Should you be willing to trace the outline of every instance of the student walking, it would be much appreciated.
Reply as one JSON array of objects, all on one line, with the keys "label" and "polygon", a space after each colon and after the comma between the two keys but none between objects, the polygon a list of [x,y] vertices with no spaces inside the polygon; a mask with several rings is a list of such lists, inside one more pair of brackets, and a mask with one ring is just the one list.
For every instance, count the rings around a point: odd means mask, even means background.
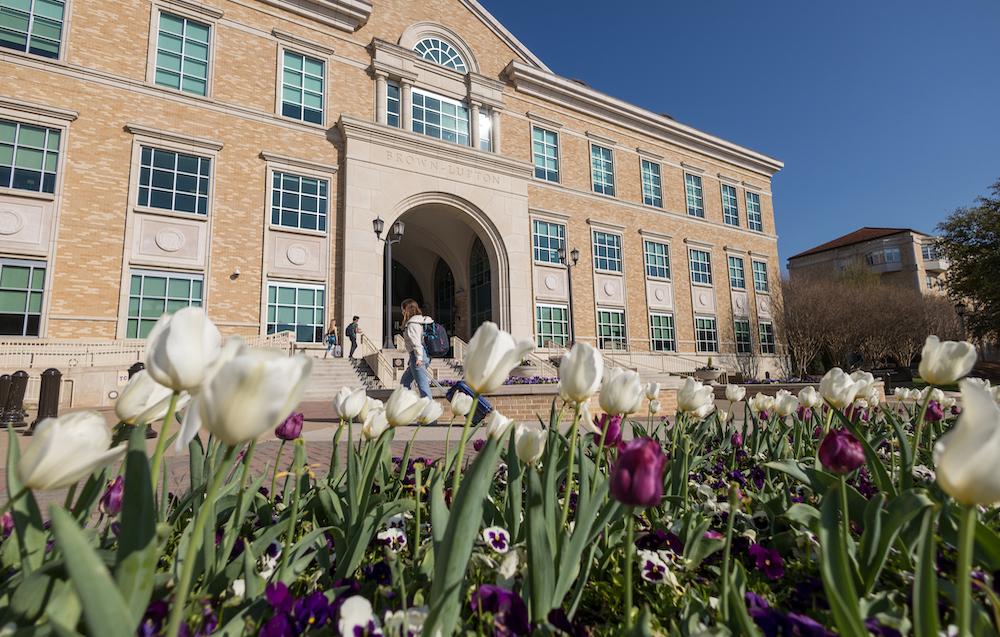
[{"label": "student walking", "polygon": [[423,315],[417,302],[412,299],[406,299],[401,305],[403,317],[403,337],[405,349],[408,354],[408,365],[400,380],[401,384],[409,390],[415,380],[421,397],[430,397],[430,380],[428,367],[430,363],[430,358],[424,347],[424,326],[434,322],[431,318]]},{"label": "student walking", "polygon": [[326,345],[326,350],[324,354],[324,359],[329,355],[338,356],[336,349],[338,341],[338,332],[337,325],[335,320],[331,320],[327,331],[324,337]]},{"label": "student walking", "polygon": [[351,344],[350,351],[348,357],[352,359],[357,348],[357,338],[359,333],[361,332],[358,323],[360,316],[354,315],[351,322],[346,329],[345,333]]}]

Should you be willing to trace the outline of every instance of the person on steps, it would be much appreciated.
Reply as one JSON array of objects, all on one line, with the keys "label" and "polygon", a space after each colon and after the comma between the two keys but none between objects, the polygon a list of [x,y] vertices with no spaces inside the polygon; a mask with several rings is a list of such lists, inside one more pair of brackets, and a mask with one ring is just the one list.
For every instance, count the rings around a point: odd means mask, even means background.
[{"label": "person on steps", "polygon": [[348,357],[354,359],[354,354],[357,348],[357,339],[360,332],[358,322],[360,317],[356,315],[352,317],[352,321],[348,326],[345,333],[351,344],[350,352],[349,352]]},{"label": "person on steps", "polygon": [[335,320],[331,320],[327,331],[324,337],[325,342],[327,347],[323,358],[325,359],[328,355],[332,355],[336,356],[335,349],[337,345],[338,333],[337,325]]},{"label": "person on steps", "polygon": [[402,332],[405,349],[408,354],[408,365],[400,380],[401,384],[409,390],[415,380],[421,397],[430,397],[430,384],[429,369],[430,359],[424,347],[424,326],[434,322],[431,318],[423,315],[417,302],[412,299],[406,299],[401,305],[403,317],[403,327]]}]

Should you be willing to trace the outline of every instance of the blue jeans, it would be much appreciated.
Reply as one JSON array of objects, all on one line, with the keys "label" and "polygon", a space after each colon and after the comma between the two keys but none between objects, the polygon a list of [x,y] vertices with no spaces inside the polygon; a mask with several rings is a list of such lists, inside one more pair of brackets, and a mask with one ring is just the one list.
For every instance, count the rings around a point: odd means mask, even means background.
[{"label": "blue jeans", "polygon": [[334,348],[337,344],[337,340],[336,337],[331,335],[332,336],[327,336],[327,341],[326,339],[327,346],[326,350],[327,354],[332,354]]},{"label": "blue jeans", "polygon": [[415,379],[421,396],[422,397],[430,397],[430,379],[428,369],[430,359],[425,357],[423,361],[423,365],[418,367],[416,364],[417,359],[415,352],[410,352],[409,357],[408,365],[400,380],[401,384],[408,389],[410,389]]}]

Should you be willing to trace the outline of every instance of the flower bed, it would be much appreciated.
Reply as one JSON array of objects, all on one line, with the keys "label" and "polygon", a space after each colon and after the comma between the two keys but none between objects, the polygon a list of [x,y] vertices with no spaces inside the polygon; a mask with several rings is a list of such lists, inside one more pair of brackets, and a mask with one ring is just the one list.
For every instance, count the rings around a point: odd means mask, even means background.
[{"label": "flower bed", "polygon": [[[307,466],[301,417],[288,414],[310,369],[307,360],[243,351],[235,341],[220,349],[218,334],[199,311],[182,310],[153,328],[148,365],[122,392],[117,411],[125,443],[115,446],[101,416],[83,412],[43,422],[22,457],[11,443],[0,564],[0,623],[17,625],[24,634],[297,636],[302,635],[935,635],[953,625],[959,634],[995,634],[995,573],[1000,570],[1000,536],[996,516],[977,509],[1000,500],[996,459],[1000,449],[1000,411],[995,390],[984,383],[962,380],[962,405],[943,409],[944,395],[930,390],[885,407],[871,375],[831,371],[815,389],[751,397],[740,430],[714,407],[713,389],[688,378],[677,394],[678,413],[669,421],[643,417],[661,388],[642,385],[635,371],[610,370],[602,386],[603,361],[594,348],[577,344],[560,363],[562,404],[543,416],[547,427],[517,426],[495,410],[479,426],[486,435],[471,453],[473,399],[460,394],[451,409],[466,416],[441,458],[393,457],[388,448],[397,426],[439,418],[441,406],[399,388],[383,404],[347,387],[336,395],[337,442],[351,441],[345,461],[336,453],[325,468]],[[477,394],[493,392],[529,348],[487,322],[469,343],[465,380]],[[188,403],[179,437],[190,453],[190,489],[166,494],[160,483],[165,435],[150,457],[139,424],[164,417],[170,429],[177,406]],[[938,385],[952,382],[972,369],[967,347],[928,341],[920,373]],[[257,439],[270,429],[294,450],[294,461],[260,475],[250,472]],[[44,524],[33,493],[77,484]],[[596,392],[603,411],[592,423],[582,408]],[[211,433],[206,445],[195,435],[200,427]],[[573,420],[561,434],[558,419]]]}]

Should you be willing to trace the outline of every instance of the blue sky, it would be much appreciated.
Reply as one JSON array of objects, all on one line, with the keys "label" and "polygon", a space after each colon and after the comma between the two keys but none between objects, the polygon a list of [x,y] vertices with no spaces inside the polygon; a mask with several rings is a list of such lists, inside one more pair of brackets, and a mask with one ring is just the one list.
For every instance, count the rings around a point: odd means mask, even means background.
[{"label": "blue sky", "polygon": [[930,231],[954,208],[970,204],[1000,177],[1000,3],[996,0],[695,0],[619,0],[607,3],[594,0],[480,0],[510,30],[559,75],[582,79],[594,88],[782,160],[786,164],[773,183],[781,259],[863,226],[898,226]]}]

